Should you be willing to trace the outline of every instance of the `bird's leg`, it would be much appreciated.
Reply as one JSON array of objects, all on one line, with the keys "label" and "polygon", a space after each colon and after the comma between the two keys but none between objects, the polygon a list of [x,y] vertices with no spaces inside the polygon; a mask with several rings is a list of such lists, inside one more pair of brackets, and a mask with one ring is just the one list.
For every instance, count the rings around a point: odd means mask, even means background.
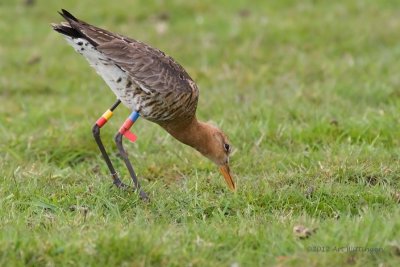
[{"label": "bird's leg", "polygon": [[123,136],[124,136],[130,140],[131,142],[135,142],[137,138],[133,133],[129,131],[132,126],[139,117],[140,116],[138,112],[135,111],[131,113],[131,114],[126,120],[118,131],[115,136],[115,141],[120,155],[123,159],[132,179],[136,189],[137,189],[139,193],[141,198],[145,200],[148,200],[148,196],[145,192],[141,190],[141,187],[131,163],[125,150],[123,146]]},{"label": "bird's leg", "polygon": [[112,105],[113,106],[109,109],[97,120],[92,129],[92,132],[95,140],[100,150],[109,170],[113,179],[113,183],[119,188],[127,188],[128,186],[122,183],[117,174],[112,164],[103,144],[101,140],[100,133],[100,128],[102,128],[107,122],[111,117],[113,114],[113,112],[121,102],[119,99]]}]

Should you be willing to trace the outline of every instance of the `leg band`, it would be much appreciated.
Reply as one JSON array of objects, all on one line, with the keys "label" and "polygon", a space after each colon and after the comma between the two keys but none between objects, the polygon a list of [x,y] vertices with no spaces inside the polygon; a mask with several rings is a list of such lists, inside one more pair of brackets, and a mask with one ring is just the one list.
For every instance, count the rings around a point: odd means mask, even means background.
[{"label": "leg band", "polygon": [[135,111],[130,114],[130,115],[123,124],[119,130],[119,133],[123,135],[132,142],[135,142],[137,138],[138,137],[131,132],[129,130],[135,122],[139,117],[140,116],[138,112]]},{"label": "leg band", "polygon": [[106,111],[96,122],[96,123],[100,128],[106,124],[108,120],[112,117],[113,113],[110,109]]}]

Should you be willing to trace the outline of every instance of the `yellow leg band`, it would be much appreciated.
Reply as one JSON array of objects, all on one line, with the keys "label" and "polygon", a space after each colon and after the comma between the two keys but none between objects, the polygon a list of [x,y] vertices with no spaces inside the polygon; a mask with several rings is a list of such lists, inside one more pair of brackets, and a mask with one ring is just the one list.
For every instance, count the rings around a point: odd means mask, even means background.
[{"label": "yellow leg band", "polygon": [[104,118],[108,121],[111,117],[112,117],[113,113],[111,110],[107,110],[102,116]]}]

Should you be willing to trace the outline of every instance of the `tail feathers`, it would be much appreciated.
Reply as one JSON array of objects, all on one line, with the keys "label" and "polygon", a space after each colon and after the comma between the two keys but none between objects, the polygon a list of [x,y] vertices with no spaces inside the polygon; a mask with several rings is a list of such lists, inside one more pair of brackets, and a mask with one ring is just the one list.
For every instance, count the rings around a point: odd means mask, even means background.
[{"label": "tail feathers", "polygon": [[85,29],[87,30],[91,26],[75,17],[70,13],[64,9],[62,9],[61,12],[57,12],[66,20],[66,22],[62,22],[59,24],[52,24],[53,29],[58,32],[64,35],[68,36],[72,38],[81,38],[85,39],[91,43],[95,48],[98,44],[93,40],[89,37],[87,33],[85,33]]},{"label": "tail feathers", "polygon": [[78,38],[82,37],[82,33],[80,32],[78,27],[76,27],[76,24],[80,22],[79,20],[70,13],[64,9],[62,9],[61,12],[57,12],[68,22],[63,22],[60,24],[51,24],[54,30],[60,33],[73,38]]},{"label": "tail feathers", "polygon": [[73,28],[69,26],[58,24],[52,24],[53,29],[58,32],[67,36],[74,38],[81,38],[82,36],[82,34],[80,32]]},{"label": "tail feathers", "polygon": [[79,22],[79,20],[71,14],[71,13],[64,9],[60,10],[63,12],[58,12],[63,18],[70,22],[71,21]]}]

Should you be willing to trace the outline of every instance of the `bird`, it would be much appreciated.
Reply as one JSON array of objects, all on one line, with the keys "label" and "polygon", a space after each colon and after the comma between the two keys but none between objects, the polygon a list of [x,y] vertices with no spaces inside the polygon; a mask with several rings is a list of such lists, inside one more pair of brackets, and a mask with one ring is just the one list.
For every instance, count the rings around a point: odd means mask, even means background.
[{"label": "bird", "polygon": [[114,184],[119,188],[127,188],[128,186],[122,182],[111,161],[100,137],[100,129],[110,120],[115,110],[121,103],[132,111],[114,137],[119,153],[124,161],[134,184],[134,190],[138,191],[142,199],[148,199],[147,194],[142,190],[133,167],[124,148],[122,141],[124,137],[134,143],[138,137],[131,132],[131,128],[139,117],[159,125],[180,142],[193,148],[217,165],[228,186],[233,192],[237,189],[229,165],[229,160],[232,147],[226,134],[213,124],[198,120],[196,114],[199,95],[199,89],[194,81],[180,64],[162,51],[140,41],[94,26],[79,19],[63,8],[59,13],[66,20],[60,23],[52,23],[52,28],[63,36],[66,40],[77,52],[83,56],[102,78],[117,98],[113,105],[96,121],[92,128],[94,138],[107,165]]}]

